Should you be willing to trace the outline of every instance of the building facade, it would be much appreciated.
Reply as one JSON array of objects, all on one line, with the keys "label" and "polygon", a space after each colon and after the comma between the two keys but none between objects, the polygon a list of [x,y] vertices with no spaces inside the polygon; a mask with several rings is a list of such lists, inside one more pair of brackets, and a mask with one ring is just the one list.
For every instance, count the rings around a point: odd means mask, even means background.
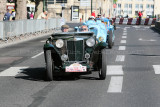
[{"label": "building facade", "polygon": [[[83,22],[84,21],[87,20],[90,15],[91,17],[91,0],[46,0],[45,4],[45,8],[49,11],[51,17],[63,17],[68,21],[73,21],[73,17],[75,16],[79,16],[76,19],[78,22],[81,18]],[[113,9],[113,0],[92,0],[92,11],[95,11],[96,15],[98,14],[102,14],[105,17],[112,17]],[[76,12],[77,10],[77,14]]]},{"label": "building facade", "polygon": [[156,15],[160,14],[160,8],[159,3],[160,5],[160,0],[119,0],[117,1],[116,16],[120,15],[125,16],[129,15],[127,16],[132,17],[137,17],[138,15],[137,13],[140,11],[144,12],[143,13],[143,17],[147,17],[152,16],[152,17]]}]

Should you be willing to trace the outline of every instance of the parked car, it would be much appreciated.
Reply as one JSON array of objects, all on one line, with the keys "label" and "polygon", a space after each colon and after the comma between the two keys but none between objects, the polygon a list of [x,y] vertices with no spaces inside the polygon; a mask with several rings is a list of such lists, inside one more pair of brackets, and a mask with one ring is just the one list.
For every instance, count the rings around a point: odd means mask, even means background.
[{"label": "parked car", "polygon": [[54,77],[54,76],[58,76],[59,74],[74,73],[80,75],[85,74],[89,74],[96,70],[99,74],[99,79],[104,80],[106,77],[106,56],[105,52],[106,48],[106,42],[103,42],[103,37],[99,35],[99,39],[97,39],[95,34],[92,32],[64,32],[62,33],[58,33],[54,34],[49,38],[48,39],[44,45],[44,53],[46,65],[46,74],[47,80],[52,81]]}]

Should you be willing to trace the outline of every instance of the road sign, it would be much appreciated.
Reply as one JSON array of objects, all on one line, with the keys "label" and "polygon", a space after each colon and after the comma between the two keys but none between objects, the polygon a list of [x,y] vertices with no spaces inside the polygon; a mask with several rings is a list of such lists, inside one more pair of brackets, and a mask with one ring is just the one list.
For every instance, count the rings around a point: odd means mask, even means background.
[{"label": "road sign", "polygon": [[91,0],[80,0],[80,6],[91,6]]}]

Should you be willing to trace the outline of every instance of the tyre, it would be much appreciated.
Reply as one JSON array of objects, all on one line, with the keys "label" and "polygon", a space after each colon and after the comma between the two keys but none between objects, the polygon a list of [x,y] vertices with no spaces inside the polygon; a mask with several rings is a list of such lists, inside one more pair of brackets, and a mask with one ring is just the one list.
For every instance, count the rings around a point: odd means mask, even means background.
[{"label": "tyre", "polygon": [[108,42],[108,48],[111,49],[112,49],[113,43],[112,41],[113,35],[112,31],[109,31]]},{"label": "tyre", "polygon": [[100,56],[101,64],[101,68],[99,70],[99,79],[101,80],[105,80],[106,76],[107,64],[106,53],[105,55],[106,51],[105,53],[106,49],[104,49],[101,51],[102,53]]},{"label": "tyre", "polygon": [[47,81],[52,81],[53,79],[53,72],[54,64],[52,60],[51,51],[52,50],[47,50],[46,53],[46,73]]}]

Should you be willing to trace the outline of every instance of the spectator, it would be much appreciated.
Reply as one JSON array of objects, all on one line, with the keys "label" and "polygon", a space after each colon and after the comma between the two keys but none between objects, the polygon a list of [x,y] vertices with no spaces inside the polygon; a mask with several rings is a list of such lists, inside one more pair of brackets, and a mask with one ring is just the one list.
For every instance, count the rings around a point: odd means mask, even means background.
[{"label": "spectator", "polygon": [[41,14],[40,13],[37,19],[48,19],[48,12],[47,11],[43,11]]},{"label": "spectator", "polygon": [[91,15],[92,16],[97,17],[95,15],[95,11],[93,11]]},{"label": "spectator", "polygon": [[14,11],[16,10],[12,11],[12,20],[15,20],[16,12]]},{"label": "spectator", "polygon": [[69,30],[69,26],[67,25],[62,25],[61,28],[62,32],[68,32]]},{"label": "spectator", "polygon": [[30,15],[28,11],[27,14],[27,19],[30,19]]},{"label": "spectator", "polygon": [[31,12],[30,17],[30,19],[34,19],[34,15],[33,12]]},{"label": "spectator", "polygon": [[138,15],[139,17],[139,26],[141,23],[141,18],[143,14],[141,14],[143,13],[139,11]]},{"label": "spectator", "polygon": [[12,14],[12,10],[7,10],[7,14],[6,12],[3,19],[3,21],[11,21],[12,20],[12,16],[11,12]]}]

